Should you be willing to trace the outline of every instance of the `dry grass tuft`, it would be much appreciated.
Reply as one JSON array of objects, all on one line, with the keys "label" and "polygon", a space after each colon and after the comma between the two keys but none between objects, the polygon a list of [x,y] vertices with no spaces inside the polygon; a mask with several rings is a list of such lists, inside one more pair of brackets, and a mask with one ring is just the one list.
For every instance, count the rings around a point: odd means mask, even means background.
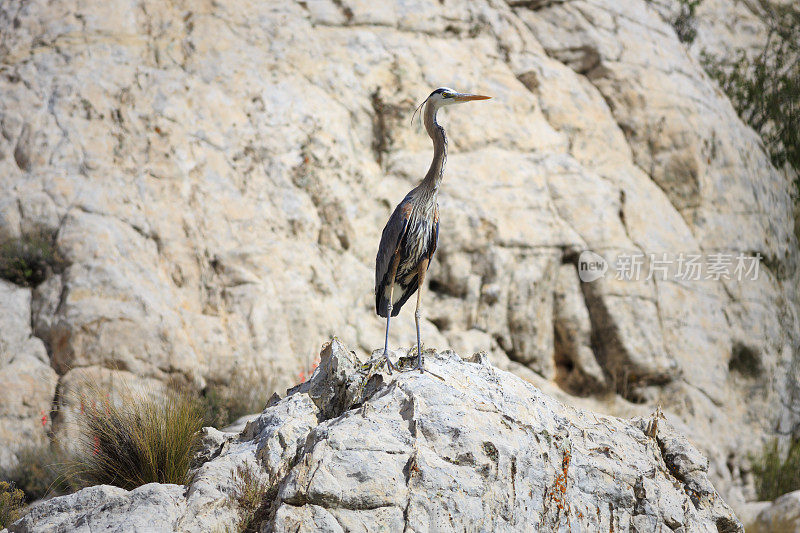
[{"label": "dry grass tuft", "polygon": [[275,490],[259,476],[255,468],[250,465],[239,465],[232,473],[234,492],[232,496],[232,503],[239,508],[242,514],[238,527],[239,532],[247,533],[260,531],[261,524],[267,517],[270,507],[275,496]]},{"label": "dry grass tuft", "polygon": [[151,482],[185,484],[192,458],[199,445],[199,432],[202,427],[203,408],[200,403],[189,395],[170,390],[163,392],[135,393],[128,389],[121,391],[119,402],[114,402],[105,394],[94,395],[104,399],[86,409],[80,424],[80,453],[70,477],[79,486],[110,484],[129,490]]}]

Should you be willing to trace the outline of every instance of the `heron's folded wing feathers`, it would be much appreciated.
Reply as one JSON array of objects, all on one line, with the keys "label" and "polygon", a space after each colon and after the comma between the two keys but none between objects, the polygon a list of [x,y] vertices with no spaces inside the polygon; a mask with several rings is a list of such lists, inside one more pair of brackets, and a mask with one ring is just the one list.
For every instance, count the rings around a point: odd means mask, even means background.
[{"label": "heron's folded wing feathers", "polygon": [[392,260],[399,248],[406,233],[411,212],[411,204],[408,197],[396,207],[383,231],[376,259],[375,281],[376,311],[381,315],[381,300],[385,288],[388,283],[388,275]]}]

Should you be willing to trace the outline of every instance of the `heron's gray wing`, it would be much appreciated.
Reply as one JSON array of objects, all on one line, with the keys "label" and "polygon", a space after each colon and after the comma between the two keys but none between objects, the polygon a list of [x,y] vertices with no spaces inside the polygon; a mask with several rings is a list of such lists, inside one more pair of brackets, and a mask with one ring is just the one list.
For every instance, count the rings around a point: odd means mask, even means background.
[{"label": "heron's gray wing", "polygon": [[387,278],[393,257],[400,247],[408,227],[408,223],[411,212],[411,202],[407,196],[395,209],[383,230],[376,258],[375,282],[376,310],[380,315],[379,302],[380,298],[389,282]]}]

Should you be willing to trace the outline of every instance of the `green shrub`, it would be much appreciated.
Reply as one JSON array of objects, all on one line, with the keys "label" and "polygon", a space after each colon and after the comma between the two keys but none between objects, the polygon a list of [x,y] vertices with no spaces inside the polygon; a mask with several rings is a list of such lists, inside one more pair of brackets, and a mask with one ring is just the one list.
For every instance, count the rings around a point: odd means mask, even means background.
[{"label": "green shrub", "polygon": [[260,413],[266,405],[269,399],[275,391],[275,379],[262,379],[256,374],[245,375],[238,373],[231,378],[230,385],[222,384],[211,384],[202,392],[203,415],[204,425],[222,429],[242,416],[255,413]]},{"label": "green shrub", "polygon": [[713,57],[706,53],[701,54],[701,59],[707,72],[718,81],[742,119],[760,134],[775,166],[781,168],[786,163],[800,173],[800,8],[787,3],[787,5],[768,8],[765,22],[769,28],[768,39],[761,53],[756,58],[748,58],[743,49],[735,52],[732,59]]},{"label": "green shrub", "polygon": [[260,525],[267,517],[272,501],[276,495],[276,490],[272,490],[269,484],[260,478],[254,468],[249,465],[239,465],[232,473],[232,477],[234,488],[231,501],[242,513],[238,528],[240,532],[247,533],[260,531]]},{"label": "green shrub", "polygon": [[4,481],[0,481],[0,528],[4,528],[8,526],[18,519],[22,514],[24,506],[25,497],[22,491],[18,489],[11,483]]},{"label": "green shrub", "polygon": [[787,449],[783,454],[776,438],[765,445],[759,455],[751,457],[756,488],[759,500],[772,500],[784,494],[800,489],[800,438],[792,438]]},{"label": "green shrub", "polygon": [[187,476],[191,461],[199,445],[199,432],[202,427],[202,405],[190,396],[171,390],[161,393],[135,393],[125,389],[119,402],[115,402],[103,393],[95,396],[104,399],[86,410],[80,422],[79,456],[71,472],[71,478],[80,486],[108,484],[130,489],[152,482],[184,484],[188,481]]},{"label": "green shrub", "polygon": [[65,474],[70,460],[64,452],[54,444],[48,444],[26,447],[17,452],[18,464],[2,474],[3,478],[14,483],[16,487],[23,491],[28,502],[51,496],[63,495],[72,491]]},{"label": "green shrub", "polygon": [[0,277],[18,285],[29,287],[36,286],[46,279],[53,271],[58,271],[63,268],[63,260],[55,247],[53,232],[41,228],[25,233],[20,238],[7,238],[0,240]]}]

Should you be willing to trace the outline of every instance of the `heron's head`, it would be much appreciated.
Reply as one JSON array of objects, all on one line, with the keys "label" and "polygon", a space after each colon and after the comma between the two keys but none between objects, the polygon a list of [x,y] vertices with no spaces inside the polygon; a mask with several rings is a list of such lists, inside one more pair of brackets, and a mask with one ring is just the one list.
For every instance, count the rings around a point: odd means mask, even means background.
[{"label": "heron's head", "polygon": [[429,102],[437,108],[449,105],[467,102],[477,100],[484,100],[492,97],[465,93],[460,93],[452,89],[445,87],[440,87],[431,93],[427,100]]}]

